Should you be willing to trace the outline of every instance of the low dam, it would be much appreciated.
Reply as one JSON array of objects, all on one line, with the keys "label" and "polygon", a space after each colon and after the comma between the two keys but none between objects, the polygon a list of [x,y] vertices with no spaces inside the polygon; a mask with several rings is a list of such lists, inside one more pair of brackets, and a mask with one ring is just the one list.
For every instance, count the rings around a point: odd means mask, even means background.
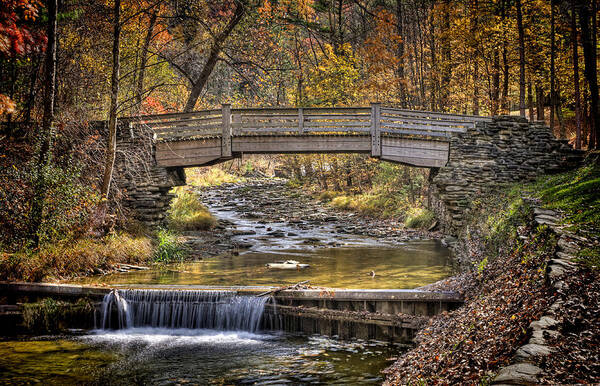
[{"label": "low dam", "polygon": [[3,324],[13,323],[20,310],[19,303],[45,298],[75,300],[85,298],[94,301],[95,310],[86,317],[71,322],[73,328],[123,329],[141,327],[179,329],[208,329],[255,332],[261,330],[334,336],[344,339],[358,338],[367,340],[371,339],[399,343],[410,343],[414,333],[430,316],[456,308],[462,303],[460,297],[453,293],[412,290],[339,290],[334,289],[284,290],[268,294],[278,289],[267,287],[225,287],[219,288],[204,286],[146,286],[139,288],[124,286],[113,288],[59,284],[15,283],[0,283],[0,288],[14,308],[7,308],[3,316]]}]

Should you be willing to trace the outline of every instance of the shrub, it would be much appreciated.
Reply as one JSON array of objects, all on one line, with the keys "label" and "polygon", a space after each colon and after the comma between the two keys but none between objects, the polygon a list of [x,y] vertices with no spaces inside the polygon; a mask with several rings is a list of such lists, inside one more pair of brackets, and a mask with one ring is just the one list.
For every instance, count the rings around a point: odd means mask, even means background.
[{"label": "shrub", "polygon": [[210,213],[206,207],[200,203],[198,195],[190,191],[182,189],[175,189],[176,195],[169,210],[169,226],[173,229],[178,231],[195,230],[207,230],[215,226],[217,222],[215,218]]},{"label": "shrub", "polygon": [[189,185],[200,187],[204,187],[217,186],[226,183],[234,183],[243,182],[245,179],[229,173],[217,167],[207,168],[194,168],[186,171],[186,175]]},{"label": "shrub", "polygon": [[155,249],[153,257],[154,261],[164,263],[176,262],[177,261],[182,262],[187,255],[187,251],[174,233],[166,229],[159,229],[157,233],[157,240],[158,244]]},{"label": "shrub", "polygon": [[410,210],[405,220],[405,225],[407,228],[422,229],[427,229],[433,225],[435,218],[433,212],[423,208],[415,208]]},{"label": "shrub", "polygon": [[134,236],[124,233],[114,233],[100,239],[84,238],[73,241],[66,240],[58,243],[44,245],[40,250],[24,249],[16,253],[0,253],[0,280],[13,280],[40,281],[47,278],[68,278],[78,275],[92,273],[96,268],[105,269],[114,264],[121,263],[139,264],[148,260],[152,255],[152,242],[147,236]]}]

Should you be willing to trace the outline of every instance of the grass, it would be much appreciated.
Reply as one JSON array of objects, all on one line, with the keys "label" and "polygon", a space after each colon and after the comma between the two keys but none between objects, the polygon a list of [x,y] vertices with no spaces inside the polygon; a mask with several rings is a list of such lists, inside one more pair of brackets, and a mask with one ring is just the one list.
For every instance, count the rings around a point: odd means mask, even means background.
[{"label": "grass", "polygon": [[71,278],[80,275],[93,273],[96,268],[105,269],[117,263],[140,264],[150,259],[153,252],[152,240],[147,236],[124,233],[114,233],[102,238],[83,238],[73,241],[66,241],[44,246],[36,250],[25,250],[14,253],[0,253],[0,280],[21,281],[36,281]]},{"label": "grass", "polygon": [[[595,154],[596,159],[576,170],[539,180],[531,187],[539,198],[543,201],[546,208],[557,210],[563,213],[564,217],[563,223],[569,226],[570,230],[580,234],[596,242],[600,241],[600,166],[597,158],[599,154]],[[597,246],[583,249],[579,254],[580,260],[590,266],[600,267],[600,250]]]},{"label": "grass", "polygon": [[163,229],[159,229],[157,233],[157,245],[153,254],[153,261],[161,263],[182,262],[187,255],[187,251],[178,239],[176,234],[169,230]]},{"label": "grass", "polygon": [[435,217],[434,213],[424,208],[414,208],[408,211],[405,221],[405,227],[415,229],[429,229],[433,225],[435,221]]},{"label": "grass", "polygon": [[203,187],[218,186],[225,183],[237,183],[245,181],[244,178],[229,173],[217,167],[213,167],[209,168],[194,168],[186,170],[186,178],[190,186]]},{"label": "grass", "polygon": [[168,215],[169,227],[174,230],[178,231],[201,230],[207,230],[213,228],[217,222],[204,205],[202,205],[197,194],[183,188],[175,188],[175,197],[171,204]]},{"label": "grass", "polygon": [[378,218],[405,218],[410,210],[415,210],[409,202],[396,192],[381,191],[377,191],[359,194],[348,194],[343,192],[327,191],[321,192],[316,198],[323,202],[328,202],[333,207],[344,210],[350,210],[358,213],[362,215]]}]

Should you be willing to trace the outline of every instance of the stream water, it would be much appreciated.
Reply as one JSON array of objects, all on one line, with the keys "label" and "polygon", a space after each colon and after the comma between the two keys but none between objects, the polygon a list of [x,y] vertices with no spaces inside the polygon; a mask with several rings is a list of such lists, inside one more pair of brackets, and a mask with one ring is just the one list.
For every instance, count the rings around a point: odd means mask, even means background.
[{"label": "stream water", "polygon": [[[257,330],[256,316],[263,305],[247,299],[237,299],[225,293],[187,295],[187,299],[174,299],[168,294],[120,291],[105,298],[104,309],[117,308],[119,329],[105,316],[98,330],[32,341],[0,341],[0,383],[103,384],[345,384],[377,384],[382,382],[381,372],[402,349],[382,342],[345,341],[319,336],[304,336]],[[214,232],[187,233],[186,243],[202,257],[200,261],[156,267],[146,271],[138,271],[79,279],[79,283],[136,284],[255,285],[283,285],[307,280],[318,286],[356,288],[414,288],[434,282],[450,275],[449,251],[434,240],[412,240],[398,233],[395,223],[363,221],[348,213],[335,213],[304,198],[286,196],[281,183],[267,185],[261,183],[248,186],[227,186],[203,192],[203,201],[219,219],[222,226]],[[264,267],[267,262],[290,259],[311,265],[302,270],[274,270]]]}]

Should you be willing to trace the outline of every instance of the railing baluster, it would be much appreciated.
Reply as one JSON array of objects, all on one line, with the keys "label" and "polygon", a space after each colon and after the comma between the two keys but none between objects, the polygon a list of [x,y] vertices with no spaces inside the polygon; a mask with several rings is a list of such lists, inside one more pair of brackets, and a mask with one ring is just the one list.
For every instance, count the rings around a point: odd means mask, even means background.
[{"label": "railing baluster", "polygon": [[232,157],[231,140],[231,104],[222,104],[222,132],[221,155],[223,157]]},{"label": "railing baluster", "polygon": [[371,106],[371,157],[380,157],[381,155],[381,118],[381,103],[372,103]]},{"label": "railing baluster", "polygon": [[298,107],[298,130],[300,134],[303,134],[304,132],[304,110],[301,106],[299,109]]}]

